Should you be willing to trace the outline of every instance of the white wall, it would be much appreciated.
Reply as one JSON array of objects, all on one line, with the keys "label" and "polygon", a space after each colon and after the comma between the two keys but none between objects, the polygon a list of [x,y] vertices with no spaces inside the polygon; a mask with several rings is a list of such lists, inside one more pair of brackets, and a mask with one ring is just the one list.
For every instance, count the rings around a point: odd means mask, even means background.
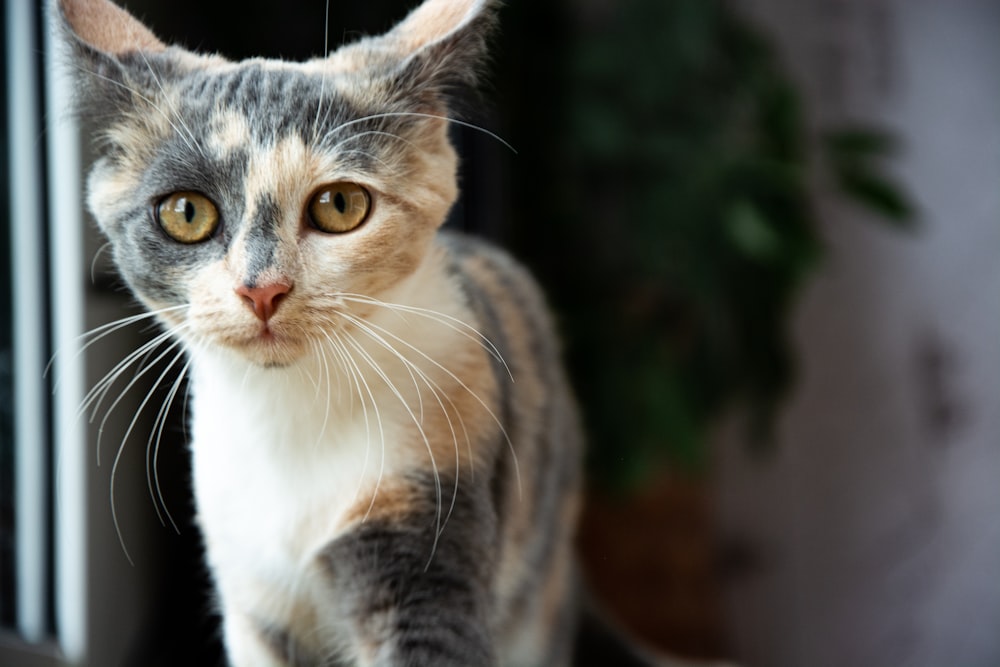
[{"label": "white wall", "polygon": [[831,257],[805,294],[794,323],[802,372],[797,389],[782,419],[777,454],[759,461],[747,455],[735,427],[719,439],[718,500],[723,535],[748,552],[746,573],[730,582],[727,593],[736,650],[748,665],[805,666],[1000,665],[1000,2],[990,0],[742,0],[748,14],[775,31],[821,127],[856,118],[889,128],[902,139],[900,155],[889,165],[920,208],[919,232],[902,234],[870,220],[856,208],[826,196],[820,208]]}]

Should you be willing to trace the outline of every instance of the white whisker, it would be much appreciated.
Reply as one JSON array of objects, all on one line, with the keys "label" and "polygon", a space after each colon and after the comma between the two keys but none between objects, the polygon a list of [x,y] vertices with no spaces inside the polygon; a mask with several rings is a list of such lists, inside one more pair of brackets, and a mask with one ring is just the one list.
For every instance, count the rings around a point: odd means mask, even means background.
[{"label": "white whisker", "polygon": [[[436,531],[440,531],[442,516],[442,503],[443,497],[440,476],[428,435],[407,401],[388,375],[378,364],[368,351],[345,331],[344,333],[347,341],[380,378],[392,394],[396,397],[415,425],[427,451],[434,478],[437,503],[436,524]],[[436,533],[427,567],[429,566],[437,547],[439,532]]]},{"label": "white whisker", "polygon": [[159,345],[170,337],[167,332],[162,332],[152,339],[145,342],[120,361],[97,382],[88,392],[85,396],[78,411],[78,418],[93,407],[89,421],[93,421],[100,406],[109,390],[131,365],[145,357]]},{"label": "white whisker", "polygon": [[[75,352],[74,359],[78,358],[93,344],[118,330],[139,322],[152,319],[161,314],[187,308],[187,305],[183,305],[160,309],[122,318],[99,326],[76,337],[75,341],[80,342],[92,337]],[[56,351],[45,368],[45,374],[47,375],[60,353]]]},{"label": "white whisker", "polygon": [[351,149],[353,150],[340,151],[340,156],[351,155],[360,155],[377,162],[387,169],[391,169],[391,165],[384,160],[366,151],[358,149]]},{"label": "white whisker", "polygon": [[[179,359],[183,358],[185,351],[179,350],[147,392],[144,398],[136,409],[135,413],[122,439],[112,465],[110,480],[110,500],[112,519],[121,546],[130,564],[135,564],[128,550],[121,530],[115,502],[115,480],[117,472],[125,446],[141,414],[153,395],[156,389]],[[135,381],[134,379],[110,408],[101,424],[99,431],[98,444],[100,441],[100,434],[110,413],[122,398]],[[175,342],[151,364],[143,370],[143,374],[151,368],[171,350],[178,346],[180,342]]]},{"label": "white whisker", "polygon": [[324,332],[334,349],[341,357],[345,365],[355,382],[364,417],[366,433],[366,452],[361,475],[359,475],[359,485],[355,495],[355,500],[360,494],[369,459],[371,438],[370,425],[367,408],[362,391],[362,383],[366,393],[371,401],[379,432],[381,448],[380,467],[369,506],[362,520],[367,520],[376,500],[383,476],[385,464],[385,436],[381,413],[369,384],[338,333],[334,331],[329,333]]},{"label": "white whisker", "polygon": [[[342,316],[399,360],[414,380],[415,387],[419,398],[422,393],[414,377],[415,372],[428,388],[441,410],[449,427],[451,433],[455,451],[455,467],[453,495],[449,509],[438,529],[438,536],[442,533],[455,508],[460,480],[460,460],[458,438],[451,415],[443,402],[447,401],[458,417],[465,437],[471,465],[473,458],[470,438],[461,413],[450,397],[442,389],[436,382],[414,363],[399,352],[372,327],[381,328],[350,315],[342,312]],[[422,402],[421,397],[421,422],[423,421]]]},{"label": "white whisker", "polygon": [[416,112],[384,112],[365,116],[342,123],[331,130],[330,134],[344,130],[354,125],[373,120],[398,117],[412,117],[441,120],[456,124],[482,133],[497,141],[516,155],[518,151],[505,140],[490,130],[474,124],[449,117],[445,115]]},{"label": "white whisker", "polygon": [[[424,418],[424,406],[422,397],[417,379],[413,371],[415,367],[394,349],[383,341],[377,341],[386,349],[400,359],[404,364],[404,369],[408,373],[416,391],[418,403],[419,422],[423,422]],[[345,312],[339,312],[340,317],[350,322],[360,329],[364,326],[364,321]],[[329,322],[334,323],[334,319],[326,318]]]},{"label": "white whisker", "polygon": [[[139,380],[151,370],[172,351],[181,345],[180,340],[175,340],[152,361],[144,366],[125,387],[107,409],[99,425],[97,439],[98,457],[103,436],[107,422],[114,410]],[[135,417],[131,424],[123,439],[127,439],[135,422]],[[181,353],[180,352],[170,364],[172,366]],[[144,406],[146,401],[137,409],[137,414]],[[156,383],[162,381],[162,374]]]},{"label": "white whisker", "polygon": [[138,52],[158,87],[165,101],[170,107],[174,117],[180,125],[180,128],[171,124],[180,135],[180,129],[184,129],[186,136],[183,133],[181,136],[188,148],[204,157],[207,157],[190,128],[184,120],[182,115],[178,113],[176,108],[170,101],[170,97],[167,93],[160,79],[155,72],[143,51],[139,50]]},{"label": "white whisker", "polygon": [[191,141],[174,122],[168,114],[149,98],[133,88],[123,83],[78,65],[75,65],[79,70],[97,78],[119,87],[147,103],[157,112],[162,116],[193,152],[203,154],[200,148],[196,144],[192,145]]},{"label": "white whisker", "polygon": [[[158,459],[163,432],[168,419],[168,413],[192,363],[188,361],[179,373],[171,388],[154,421],[155,443],[152,443],[152,431],[147,442],[147,481],[157,514],[162,526],[166,524],[160,511],[160,507],[176,533],[181,534],[178,526],[165,502],[159,478],[158,467]],[[152,459],[150,462],[150,448],[152,448]],[[150,484],[150,466],[152,475],[152,481]]]},{"label": "white whisker", "polygon": [[131,365],[143,358],[169,337],[168,333],[162,333],[143,344],[120,361],[100,380],[88,391],[83,400],[77,414],[78,419],[82,416],[93,407],[89,420],[91,423],[95,419],[100,406],[110,389]]},{"label": "white whisker", "polygon": [[90,267],[90,279],[92,284],[96,284],[96,268],[98,260],[104,250],[112,246],[112,242],[107,241],[96,250],[92,259]]},{"label": "white whisker", "polygon": [[503,366],[512,382],[515,380],[512,372],[499,350],[493,342],[479,330],[460,319],[450,315],[434,310],[407,305],[387,302],[363,295],[347,293],[338,293],[337,296],[345,300],[377,306],[401,313],[406,313],[421,316],[436,321],[480,345],[499,363]]},{"label": "white whisker", "polygon": [[[325,378],[324,387],[326,395],[324,402],[324,416],[320,431],[317,437],[317,445],[322,442],[329,421],[332,396],[330,368],[324,349],[317,343],[311,340],[312,346],[320,360]],[[317,397],[319,394],[319,389],[317,386]]]},{"label": "white whisker", "polygon": [[488,404],[461,379],[456,374],[426,353],[387,329],[368,321],[368,325],[377,329],[386,335],[414,352],[431,363],[445,373],[462,388],[483,407],[498,427],[507,444],[512,456],[518,485],[519,495],[523,495],[520,468],[513,444],[503,424]]},{"label": "white whisker", "polygon": [[[326,77],[325,72],[321,77],[321,90],[315,118],[313,124],[313,140],[318,139],[318,134],[320,125],[319,121],[320,115],[325,99]],[[329,54],[329,18],[330,0],[326,0],[326,5],[324,23],[324,59],[328,58]],[[323,117],[325,122],[326,116]]]},{"label": "white whisker", "polygon": [[399,141],[407,145],[416,150],[420,150],[419,146],[401,136],[390,132],[375,130],[368,130],[351,135],[341,140],[330,149],[336,151],[340,151],[347,142],[358,140],[368,136],[382,136],[391,138]]}]

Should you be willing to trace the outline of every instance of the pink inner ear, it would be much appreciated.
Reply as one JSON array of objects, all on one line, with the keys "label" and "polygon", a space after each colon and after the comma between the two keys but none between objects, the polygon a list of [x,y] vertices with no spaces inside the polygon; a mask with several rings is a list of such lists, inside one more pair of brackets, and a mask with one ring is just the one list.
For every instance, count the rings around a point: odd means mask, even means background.
[{"label": "pink inner ear", "polygon": [[445,37],[459,28],[475,15],[486,3],[482,0],[426,0],[423,4],[411,12],[397,28],[394,32],[403,40],[407,51],[414,51]]},{"label": "pink inner ear", "polygon": [[136,51],[162,51],[167,47],[143,24],[126,11],[108,0],[59,0],[64,15],[71,28],[85,43],[106,53],[115,55]]}]

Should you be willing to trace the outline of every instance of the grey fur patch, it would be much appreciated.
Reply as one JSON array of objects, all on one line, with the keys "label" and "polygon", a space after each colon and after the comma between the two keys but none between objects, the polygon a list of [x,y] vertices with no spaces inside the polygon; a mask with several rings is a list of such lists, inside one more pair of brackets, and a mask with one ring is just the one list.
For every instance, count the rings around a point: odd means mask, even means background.
[{"label": "grey fur patch", "polygon": [[[439,237],[450,251],[449,273],[454,276],[468,303],[475,314],[483,336],[495,346],[500,358],[491,355],[491,364],[496,386],[500,392],[497,401],[500,407],[498,417],[508,433],[515,430],[514,388],[502,359],[511,358],[510,346],[498,312],[489,295],[462,268],[459,258],[475,256],[478,245],[468,237],[449,233],[442,233]],[[495,507],[502,507],[506,497],[516,491],[513,487],[514,477],[510,468],[513,463],[505,441],[498,443],[496,460],[494,464],[496,471],[491,480],[491,494]],[[498,520],[502,526],[506,517],[499,515]],[[503,441],[503,433],[497,433],[497,438]]]},{"label": "grey fur patch", "polygon": [[[361,642],[382,647],[387,665],[402,661],[413,667],[462,667],[495,664],[489,620],[492,601],[490,586],[496,559],[496,515],[485,495],[472,488],[459,488],[447,524],[438,532],[439,509],[433,480],[423,472],[413,479],[425,500],[394,521],[376,520],[365,522],[350,533],[335,540],[322,551],[320,559],[329,574],[332,599],[342,606],[345,618],[353,619]],[[447,511],[452,502],[446,493],[442,510]],[[447,479],[441,481],[444,489],[454,488]]]},{"label": "grey fur patch", "polygon": [[246,243],[245,251],[247,256],[246,274],[243,279],[246,286],[251,288],[256,286],[261,274],[273,265],[280,241],[276,232],[276,227],[282,216],[282,209],[274,198],[269,195],[262,195],[255,206],[253,218],[247,222]]},{"label": "grey fur patch", "polygon": [[191,96],[207,95],[222,109],[233,110],[248,118],[256,141],[263,144],[272,143],[289,134],[297,134],[309,142],[324,135],[327,130],[349,120],[361,117],[366,112],[337,92],[331,76],[324,77],[292,69],[277,69],[265,67],[262,62],[251,62],[234,71],[213,77],[207,82],[192,81],[190,91]]}]

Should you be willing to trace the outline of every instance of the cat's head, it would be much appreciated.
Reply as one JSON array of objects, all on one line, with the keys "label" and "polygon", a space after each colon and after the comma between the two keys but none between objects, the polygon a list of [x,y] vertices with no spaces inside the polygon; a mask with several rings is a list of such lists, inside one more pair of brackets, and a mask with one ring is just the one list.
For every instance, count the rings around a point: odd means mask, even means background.
[{"label": "cat's head", "polygon": [[262,365],[285,364],[299,358],[330,323],[329,313],[344,306],[343,294],[378,298],[407,279],[425,260],[434,235],[457,196],[456,157],[447,137],[448,92],[475,79],[495,17],[495,0],[427,0],[389,33],[350,44],[328,56],[300,64],[261,59],[234,62],[166,45],[139,21],[107,0],[57,0],[78,75],[80,112],[99,126],[99,156],[90,176],[88,204],[112,244],[117,267],[136,295],[184,339],[229,348]]}]

